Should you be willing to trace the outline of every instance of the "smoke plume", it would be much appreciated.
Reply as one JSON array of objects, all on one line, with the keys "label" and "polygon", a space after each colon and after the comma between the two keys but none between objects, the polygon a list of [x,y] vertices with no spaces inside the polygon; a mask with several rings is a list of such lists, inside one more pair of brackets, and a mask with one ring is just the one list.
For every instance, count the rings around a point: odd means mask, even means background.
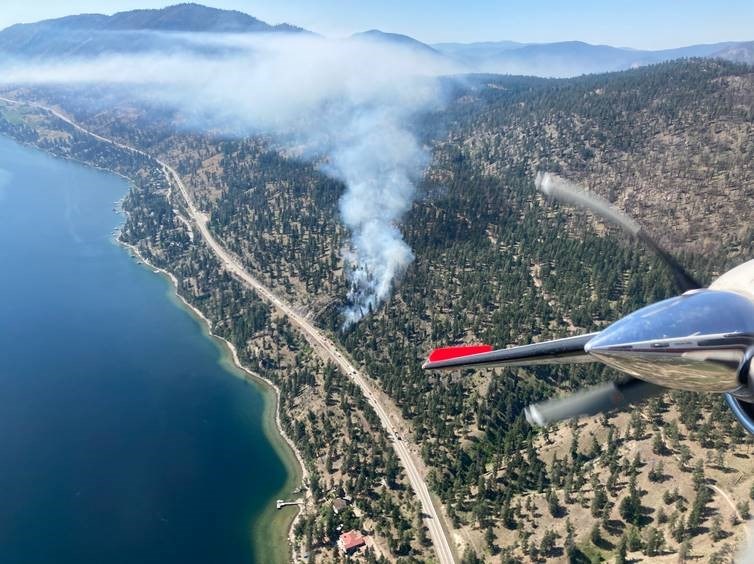
[{"label": "smoke plume", "polygon": [[416,183],[429,159],[410,128],[411,121],[420,112],[438,106],[443,101],[437,77],[458,71],[447,60],[426,51],[387,42],[362,39],[333,40],[314,36],[278,34],[270,35],[180,34],[181,49],[137,54],[119,54],[43,62],[17,61],[0,64],[0,82],[8,84],[105,84],[122,86],[132,96],[174,107],[193,127],[241,134],[265,133],[322,162],[324,172],[341,180],[347,186],[339,205],[341,219],[351,232],[350,244],[342,251],[350,284],[344,327],[356,322],[387,299],[395,283],[413,260],[413,253],[400,234],[400,220],[412,204]]}]

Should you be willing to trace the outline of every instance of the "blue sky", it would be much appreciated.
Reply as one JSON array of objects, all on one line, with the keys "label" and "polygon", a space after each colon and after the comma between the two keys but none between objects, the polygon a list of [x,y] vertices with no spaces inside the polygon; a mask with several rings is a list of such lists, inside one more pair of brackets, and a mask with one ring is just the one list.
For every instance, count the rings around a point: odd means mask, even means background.
[{"label": "blue sky", "polygon": [[[560,0],[466,0],[244,0],[207,0],[201,3],[217,7],[241,10],[271,23],[289,22],[329,36],[341,36],[371,28],[408,34],[427,42],[452,41],[514,40],[525,42],[544,42],[576,39],[594,43],[653,49],[729,40],[754,40],[754,0],[711,1],[707,0]],[[2,0],[0,26],[84,12],[109,13],[137,8],[162,7],[179,1],[154,0]]]}]

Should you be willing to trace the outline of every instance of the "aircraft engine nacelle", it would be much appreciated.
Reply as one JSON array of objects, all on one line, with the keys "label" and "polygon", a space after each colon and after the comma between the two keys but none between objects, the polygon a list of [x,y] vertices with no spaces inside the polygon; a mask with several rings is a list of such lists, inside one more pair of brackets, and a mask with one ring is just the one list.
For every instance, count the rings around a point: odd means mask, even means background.
[{"label": "aircraft engine nacelle", "polygon": [[747,431],[754,434],[754,308],[754,302],[747,293],[725,289],[700,289],[687,292],[680,296],[659,302],[641,309],[611,325],[589,342],[584,350],[606,364],[640,379],[666,388],[702,392],[723,393],[734,415]]},{"label": "aircraft engine nacelle", "polygon": [[754,349],[754,302],[744,295],[730,291],[699,289],[642,308],[611,325],[587,343],[585,351],[602,362],[638,378],[666,388],[715,393],[731,393],[741,398],[754,398],[751,394],[748,351]]}]

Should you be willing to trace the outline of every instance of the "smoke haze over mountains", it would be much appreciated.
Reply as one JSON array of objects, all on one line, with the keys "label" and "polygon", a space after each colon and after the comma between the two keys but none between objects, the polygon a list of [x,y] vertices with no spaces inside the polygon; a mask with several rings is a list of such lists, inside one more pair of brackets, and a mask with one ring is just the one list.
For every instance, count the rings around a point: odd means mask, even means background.
[{"label": "smoke haze over mountains", "polygon": [[[351,232],[350,245],[342,251],[351,285],[343,325],[354,323],[388,297],[394,284],[414,258],[400,231],[400,221],[413,202],[415,185],[430,157],[412,132],[412,121],[421,113],[443,106],[443,91],[439,77],[477,71],[562,76],[609,71],[686,56],[717,56],[724,52],[741,61],[751,56],[752,44],[732,43],[693,46],[669,51],[639,51],[574,42],[554,44],[524,44],[512,42],[426,45],[407,36],[373,30],[344,39],[327,39],[290,25],[272,26],[245,14],[185,4],[160,10],[141,10],[108,16],[86,15],[11,27],[0,32],[0,85],[107,87],[130,102],[153,104],[175,111],[182,123],[193,129],[240,136],[263,134],[305,158],[317,159],[326,173],[344,182],[346,190],[340,201],[341,219]],[[103,102],[92,97],[91,104]]]},{"label": "smoke haze over mountains", "polygon": [[[107,85],[129,100],[165,106],[178,112],[183,120],[198,131],[213,130],[235,135],[266,134],[305,157],[317,158],[326,173],[343,181],[347,188],[340,201],[341,219],[351,232],[350,245],[342,251],[351,286],[343,325],[354,323],[388,297],[395,282],[414,258],[402,237],[398,224],[413,202],[415,184],[429,158],[410,129],[416,113],[440,106],[443,96],[437,77],[458,71],[452,63],[409,47],[365,39],[331,40],[308,34],[175,34],[176,43],[168,50],[59,58],[5,60],[0,83],[54,86]],[[158,45],[170,40],[157,32],[154,39]]]}]

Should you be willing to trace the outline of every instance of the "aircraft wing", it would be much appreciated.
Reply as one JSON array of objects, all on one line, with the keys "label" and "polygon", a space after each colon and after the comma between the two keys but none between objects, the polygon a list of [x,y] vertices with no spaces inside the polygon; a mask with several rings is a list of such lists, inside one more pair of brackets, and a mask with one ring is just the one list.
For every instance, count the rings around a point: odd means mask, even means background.
[{"label": "aircraft wing", "polygon": [[518,366],[552,364],[568,364],[586,362],[599,362],[595,358],[584,352],[584,346],[599,333],[593,333],[504,349],[492,350],[492,346],[484,345],[447,347],[435,349],[423,365],[423,369],[433,369],[482,368],[504,366]]}]

